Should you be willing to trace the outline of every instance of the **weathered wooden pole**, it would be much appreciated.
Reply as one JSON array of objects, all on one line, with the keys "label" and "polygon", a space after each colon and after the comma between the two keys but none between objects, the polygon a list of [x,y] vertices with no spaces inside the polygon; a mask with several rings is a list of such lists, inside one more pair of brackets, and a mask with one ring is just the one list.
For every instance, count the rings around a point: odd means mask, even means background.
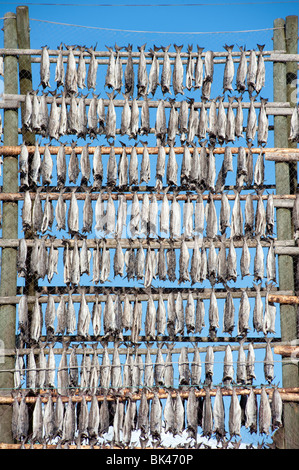
[{"label": "weathered wooden pole", "polygon": [[[292,403],[286,403],[284,406],[284,420],[283,437],[281,446],[290,449],[299,447],[298,404]],[[282,341],[286,342],[296,339],[296,309],[294,305],[280,305],[280,315],[281,335]],[[278,195],[290,194],[294,191],[294,187],[291,174],[292,168],[289,163],[281,162],[275,162],[276,192]],[[287,70],[285,62],[274,62],[273,68],[274,101],[287,101]],[[291,255],[278,255],[279,281],[279,288],[284,290],[287,286],[293,292],[295,288],[293,259]],[[277,208],[277,238],[282,241],[293,238],[292,217],[291,209],[286,208]],[[288,120],[286,116],[274,116],[274,146],[278,148],[284,147],[288,147],[289,143],[288,139],[289,135],[289,131]],[[282,378],[284,387],[298,387],[298,363],[290,361],[282,364]],[[286,23],[284,19],[279,18],[274,21],[273,50],[287,50],[286,43]]]},{"label": "weathered wooden pole", "polygon": [[[16,268],[17,252],[16,248],[4,248],[2,252],[1,276],[0,291],[1,295],[16,295],[17,285],[17,272]],[[6,348],[15,348],[16,310],[16,305],[0,305],[0,344]],[[18,205],[17,201],[13,202],[3,202],[2,235],[3,239],[11,238],[18,239]],[[3,192],[18,191],[18,156],[8,155],[3,157]],[[10,56],[6,55],[4,58],[4,93],[18,93],[18,60],[16,56]],[[4,109],[4,145],[18,145],[18,109]],[[2,392],[10,395],[14,384],[13,375],[11,372],[4,372],[4,370],[14,369],[14,358],[4,356],[0,362],[0,388]],[[7,12],[4,17],[4,48],[17,48],[17,40],[16,17],[15,13]],[[1,405],[0,410],[0,442],[13,442],[11,428],[12,410],[10,406]]]}]

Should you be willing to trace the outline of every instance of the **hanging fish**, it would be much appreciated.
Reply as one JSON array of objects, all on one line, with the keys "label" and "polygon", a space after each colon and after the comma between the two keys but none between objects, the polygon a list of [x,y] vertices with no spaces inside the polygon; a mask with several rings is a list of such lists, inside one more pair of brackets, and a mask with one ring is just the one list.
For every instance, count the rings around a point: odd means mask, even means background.
[{"label": "hanging fish", "polygon": [[225,44],[224,49],[228,52],[225,65],[223,81],[223,93],[225,93],[225,91],[233,91],[232,82],[233,82],[234,74],[234,65],[232,57],[232,52],[234,45],[229,46]]},{"label": "hanging fish", "polygon": [[273,355],[269,339],[266,345],[264,363],[264,372],[265,380],[269,383],[273,382],[274,376],[274,362]]},{"label": "hanging fish", "polygon": [[268,333],[275,333],[275,326],[276,310],[276,306],[268,300],[269,292],[271,285],[267,285],[266,288],[267,290],[265,302],[265,309],[263,323],[263,331],[265,335]]},{"label": "hanging fish", "polygon": [[146,142],[141,142],[141,143],[143,146],[143,154],[141,164],[140,179],[140,183],[144,182],[147,183],[149,182],[150,178],[150,161],[148,149],[147,147],[148,143]]},{"label": "hanging fish", "polygon": [[290,122],[290,129],[289,140],[292,142],[298,142],[299,140],[299,105],[297,104],[293,109]]},{"label": "hanging fish", "polygon": [[246,368],[247,382],[248,384],[252,384],[252,380],[256,378],[255,373],[255,357],[253,345],[252,343],[249,343],[247,356],[246,363]]},{"label": "hanging fish", "polygon": [[151,403],[150,416],[150,432],[152,439],[159,441],[160,441],[161,437],[162,425],[162,408],[160,400],[156,391],[154,391],[154,395]]},{"label": "hanging fish", "polygon": [[229,386],[230,386],[234,378],[234,374],[233,359],[231,347],[230,345],[227,345],[225,349],[224,363],[223,368],[223,381],[224,385]]},{"label": "hanging fish", "polygon": [[273,241],[271,241],[270,246],[268,250],[266,261],[266,271],[267,283],[269,283],[272,281],[276,282],[276,261],[274,248],[273,243]]},{"label": "hanging fish", "polygon": [[250,55],[249,59],[247,77],[247,84],[248,90],[250,94],[251,95],[253,91],[254,91],[256,86],[257,66],[257,61],[256,52],[254,49],[250,51]]},{"label": "hanging fish", "polygon": [[202,425],[202,435],[207,437],[210,438],[212,434],[213,430],[213,413],[211,399],[210,392],[208,388],[206,388],[205,391],[205,395],[203,404]]},{"label": "hanging fish", "polygon": [[179,114],[176,108],[175,103],[176,103],[175,99],[173,99],[169,98],[169,100],[171,107],[169,115],[168,125],[167,132],[167,142],[170,144],[174,145],[175,140],[176,136],[179,132]]},{"label": "hanging fish", "polygon": [[257,240],[256,253],[254,259],[254,279],[258,281],[258,280],[262,281],[264,276],[264,270],[265,266],[264,265],[264,254],[263,249],[261,245],[260,239],[258,236]]},{"label": "hanging fish", "polygon": [[115,71],[115,65],[116,67],[115,58],[115,52],[114,52],[112,47],[106,46],[104,46],[108,49],[109,53],[109,58],[107,70],[105,80],[105,85],[106,87],[115,89],[115,78],[116,80]]},{"label": "hanging fish", "polygon": [[51,86],[49,82],[50,78],[50,61],[49,57],[48,46],[43,46],[42,49],[41,53],[40,70],[40,86],[41,84],[43,88],[49,87]]},{"label": "hanging fish", "polygon": [[223,397],[222,395],[221,388],[218,386],[216,390],[215,401],[214,400],[213,412],[214,426],[214,430],[216,437],[217,442],[218,442],[223,439],[224,439],[226,433],[225,428],[225,413]]},{"label": "hanging fish", "polygon": [[107,140],[111,138],[111,139],[115,139],[116,133],[116,113],[114,103],[115,94],[116,93],[112,92],[111,93],[107,93],[107,95],[109,99],[105,123],[106,124],[105,131],[106,136]]},{"label": "hanging fish", "polygon": [[208,118],[206,108],[206,99],[202,97],[201,106],[201,110],[200,108],[198,127],[197,136],[199,140],[204,139],[206,138],[206,134],[208,131]]},{"label": "hanging fish", "polygon": [[226,333],[232,334],[235,325],[234,322],[235,306],[234,308],[233,298],[230,290],[228,290],[224,308],[223,325],[223,332],[228,332]]},{"label": "hanging fish", "polygon": [[86,49],[87,51],[90,55],[91,56],[87,75],[87,86],[90,91],[90,89],[94,89],[96,88],[97,74],[98,62],[96,58],[95,48],[96,46],[93,48],[91,47]]},{"label": "hanging fish", "polygon": [[167,93],[171,93],[170,89],[171,75],[171,68],[169,56],[168,52],[170,47],[170,45],[166,47],[161,47],[164,53],[163,60],[162,72],[161,77],[161,82],[160,84],[163,95]]},{"label": "hanging fish", "polygon": [[229,252],[228,250],[227,263],[227,280],[233,280],[235,283],[237,279],[237,258],[236,251],[234,245],[233,239],[231,238],[230,237]]},{"label": "hanging fish", "polygon": [[116,161],[114,143],[110,145],[110,151],[108,160],[107,173],[107,185],[110,186],[114,186],[116,185],[117,175],[117,165]]},{"label": "hanging fish", "polygon": [[[40,121],[40,97],[37,96],[37,91],[33,92],[32,101],[32,109],[31,116],[29,115],[31,118],[31,125],[29,125],[30,128],[37,133],[41,132]],[[26,114],[28,109],[27,107],[25,103],[26,112],[25,110]],[[26,99],[27,97],[26,95],[25,102],[26,104]],[[29,108],[30,110],[30,106],[29,104]]]},{"label": "hanging fish", "polygon": [[46,368],[45,383],[48,389],[49,388],[54,388],[55,386],[55,374],[56,368],[55,357],[53,349],[53,343],[49,343],[49,350]]},{"label": "hanging fish", "polygon": [[21,392],[21,400],[19,404],[17,421],[16,425],[16,429],[15,429],[17,440],[23,442],[27,439],[28,435],[29,427],[29,411],[25,398],[25,392]]},{"label": "hanging fish", "polygon": [[83,233],[90,232],[92,231],[93,219],[93,211],[91,201],[90,193],[88,192],[87,191],[83,209],[83,224],[82,231]]},{"label": "hanging fish", "polygon": [[167,130],[166,120],[165,109],[165,105],[164,100],[160,99],[158,105],[156,113],[155,130],[155,134],[157,141],[157,146],[164,145],[165,145],[165,142]]},{"label": "hanging fish", "polygon": [[255,89],[256,93],[259,94],[261,90],[265,85],[265,66],[264,61],[263,52],[265,45],[261,45],[257,44],[259,51],[257,62],[256,78]]},{"label": "hanging fish", "polygon": [[44,438],[46,442],[50,441],[53,438],[54,434],[54,406],[53,402],[52,395],[49,393],[47,401],[44,408],[43,424],[44,426]]},{"label": "hanging fish", "polygon": [[257,133],[257,137],[258,145],[265,145],[267,144],[268,136],[268,127],[269,125],[266,110],[266,105],[269,99],[261,98],[261,106],[258,118]]},{"label": "hanging fish", "polygon": [[236,97],[228,96],[228,100],[229,102],[226,119],[225,137],[225,141],[228,142],[234,142],[235,138],[235,116],[234,114],[232,105],[235,98]]},{"label": "hanging fish", "polygon": [[[253,141],[255,137],[257,128],[257,118],[255,109],[254,104],[254,102],[256,98],[255,96],[250,96],[250,105],[248,113],[246,131],[246,139],[247,143]],[[248,84],[248,79],[247,82]]]},{"label": "hanging fish", "polygon": [[188,350],[186,347],[182,347],[180,353],[178,366],[179,372],[179,384],[182,385],[189,385],[190,381],[190,373],[188,355]]},{"label": "hanging fish", "polygon": [[241,208],[240,199],[240,193],[237,191],[235,191],[235,200],[232,212],[231,223],[231,237],[233,237],[237,239],[242,238],[243,230],[243,216]]},{"label": "hanging fish", "polygon": [[88,121],[86,112],[86,108],[85,97],[81,95],[78,101],[78,107],[77,105],[78,115],[78,120],[77,137],[79,137],[86,138],[87,132],[87,127]]},{"label": "hanging fish", "polygon": [[174,65],[172,78],[172,82],[173,90],[175,95],[180,94],[184,94],[183,79],[184,71],[180,53],[184,45],[178,46],[175,43],[174,46],[176,53]]},{"label": "hanging fish", "polygon": [[246,384],[247,378],[246,362],[246,358],[243,346],[243,342],[241,340],[238,352],[237,365],[236,382],[243,385]]},{"label": "hanging fish", "polygon": [[152,62],[148,78],[148,88],[147,95],[152,94],[153,97],[159,84],[159,62],[157,56],[157,52],[161,49],[155,46],[154,47],[154,48],[149,50],[150,53],[152,57]]},{"label": "hanging fish", "polygon": [[77,74],[76,63],[73,50],[74,50],[75,46],[64,46],[67,48],[68,52],[67,64],[65,76],[65,88],[67,95],[72,95],[76,94],[78,90],[77,85]]},{"label": "hanging fish", "polygon": [[247,71],[248,67],[245,49],[241,46],[239,46],[240,52],[240,56],[239,65],[237,70],[236,81],[237,90],[239,93],[243,93],[246,89],[246,83]]},{"label": "hanging fish", "polygon": [[238,325],[238,335],[242,335],[243,336],[247,334],[249,327],[248,325],[250,312],[250,305],[247,292],[244,290],[242,292],[239,309]]},{"label": "hanging fish", "polygon": [[209,314],[209,332],[211,336],[215,336],[216,334],[217,328],[219,328],[219,314],[217,301],[214,288],[212,289],[210,297]]},{"label": "hanging fish", "polygon": [[215,205],[213,196],[210,192],[208,202],[206,206],[206,237],[211,239],[215,239],[217,235],[217,217]]},{"label": "hanging fish", "polygon": [[127,63],[126,66],[124,74],[125,84],[125,93],[129,95],[129,96],[133,98],[134,88],[134,83],[135,81],[133,64],[132,55],[132,45],[128,44],[127,48],[126,46],[125,48],[128,53]]},{"label": "hanging fish", "polygon": [[185,241],[183,239],[180,250],[179,269],[179,283],[183,283],[189,281],[190,281],[189,266],[189,261],[190,257],[188,248]]},{"label": "hanging fish", "polygon": [[173,434],[174,436],[178,435],[182,435],[182,433],[185,427],[185,413],[184,406],[180,393],[177,393],[176,396],[174,403],[174,423]]},{"label": "hanging fish", "polygon": [[158,345],[158,349],[154,366],[154,377],[155,385],[158,386],[163,386],[164,384],[164,378],[165,364],[162,352],[162,348],[163,344],[159,343]]},{"label": "hanging fish", "polygon": [[240,404],[237,397],[236,390],[233,388],[229,410],[229,433],[231,437],[236,436],[240,436],[241,420],[241,409]]},{"label": "hanging fish", "polygon": [[[191,364],[191,386],[196,386],[199,387],[201,382],[202,365],[201,364],[200,354],[198,348],[199,347],[195,347]],[[192,387],[193,391],[195,389]]]},{"label": "hanging fish", "polygon": [[150,124],[150,120],[149,101],[146,95],[145,97],[141,107],[141,123],[139,131],[140,135],[147,135],[149,134],[151,130]]},{"label": "hanging fish", "polygon": [[138,103],[136,98],[135,97],[132,101],[131,108],[131,113],[130,128],[129,137],[136,140],[139,130],[139,108]]},{"label": "hanging fish", "polygon": [[145,96],[147,92],[148,82],[148,77],[146,67],[146,62],[145,55],[144,53],[146,44],[142,45],[143,46],[138,47],[139,52],[140,52],[138,69],[137,78],[137,95],[138,99],[141,96]]},{"label": "hanging fish", "polygon": [[278,387],[275,387],[272,396],[271,406],[271,410],[272,422],[271,429],[274,430],[281,427],[283,424],[282,418],[283,408],[283,404],[281,396],[277,388]]},{"label": "hanging fish", "polygon": [[56,66],[55,73],[55,82],[57,83],[57,87],[65,85],[64,84],[64,82],[65,74],[63,62],[62,47],[62,42],[58,48],[58,53]]},{"label": "hanging fish", "polygon": [[243,100],[242,96],[240,96],[235,98],[237,102],[237,110],[235,118],[235,136],[238,137],[243,137],[243,121],[244,117],[243,117],[242,98]]},{"label": "hanging fish", "polygon": [[262,434],[269,434],[271,423],[271,408],[268,396],[266,392],[266,390],[264,386],[262,386],[261,390],[260,401],[258,418],[259,422],[259,433]]},{"label": "hanging fish", "polygon": [[19,159],[19,164],[20,180],[21,186],[28,187],[29,185],[28,177],[29,167],[29,156],[27,147],[25,144],[21,144],[21,149]]},{"label": "hanging fish", "polygon": [[201,260],[201,253],[199,247],[198,239],[199,238],[195,237],[194,242],[194,246],[192,255],[191,259],[191,263],[190,274],[192,285],[198,282],[200,282],[200,278]]},{"label": "hanging fish", "polygon": [[249,250],[246,237],[244,237],[243,242],[242,252],[240,262],[240,267],[241,275],[242,279],[246,276],[250,275],[250,263],[251,259]]},{"label": "hanging fish", "polygon": [[254,284],[254,286],[256,290],[256,296],[254,309],[253,314],[253,323],[254,329],[258,332],[262,331],[263,325],[263,307],[260,290],[261,286],[260,284]]},{"label": "hanging fish", "polygon": [[32,117],[33,109],[32,92],[30,91],[28,91],[25,96],[24,112],[23,123],[24,128],[31,132],[32,129]]},{"label": "hanging fish", "polygon": [[225,140],[226,134],[227,118],[223,102],[224,100],[224,96],[219,96],[218,99],[219,103],[218,107],[217,124],[217,137],[220,144],[222,144]]}]

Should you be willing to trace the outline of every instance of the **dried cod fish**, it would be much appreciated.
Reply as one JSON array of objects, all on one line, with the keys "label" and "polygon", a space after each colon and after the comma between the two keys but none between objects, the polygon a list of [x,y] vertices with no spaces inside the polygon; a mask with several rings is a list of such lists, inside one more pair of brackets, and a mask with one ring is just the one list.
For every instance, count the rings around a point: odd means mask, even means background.
[{"label": "dried cod fish", "polygon": [[232,57],[232,52],[234,45],[229,46],[225,44],[224,49],[226,50],[228,54],[226,60],[224,72],[223,83],[223,92],[228,91],[233,91],[232,82],[233,82],[234,74],[234,63]]}]

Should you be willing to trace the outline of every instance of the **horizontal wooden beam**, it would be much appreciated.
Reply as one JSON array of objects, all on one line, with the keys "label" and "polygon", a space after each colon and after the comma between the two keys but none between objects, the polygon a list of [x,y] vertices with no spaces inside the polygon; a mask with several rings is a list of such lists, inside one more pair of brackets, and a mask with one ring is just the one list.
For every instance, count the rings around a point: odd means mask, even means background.
[{"label": "horizontal wooden beam", "polygon": [[[259,154],[264,154],[269,159],[271,155],[283,155],[285,156],[294,154],[299,155],[299,149],[285,148],[280,149],[276,148],[270,148],[252,147],[250,150],[248,147],[244,147],[246,153]],[[0,155],[16,156],[20,154],[21,150],[21,145],[15,146],[1,146],[0,151]],[[111,146],[106,146],[102,145],[98,146],[87,145],[87,151],[90,154],[94,154],[97,148],[100,147],[102,155],[109,155],[111,151]],[[69,145],[64,145],[64,151],[66,155],[70,154],[73,152],[80,155],[86,146],[76,146],[72,147]],[[134,146],[119,147],[115,146],[113,148],[116,155],[121,155],[124,149],[127,155],[131,153]],[[213,148],[207,147],[206,150],[208,154],[211,150],[216,155],[222,155],[226,152],[226,147],[219,147]],[[49,144],[48,149],[51,155],[57,155],[59,151],[60,145],[53,146]],[[155,146],[155,147],[148,146],[147,148],[149,155],[158,155],[159,151],[159,147]],[[175,154],[183,154],[185,147],[183,146],[174,146],[173,150]],[[137,154],[142,155],[144,151],[144,146],[135,147],[135,149]],[[238,154],[240,147],[230,147],[231,154]],[[26,146],[28,153],[33,154],[35,150],[36,146]],[[46,147],[44,146],[38,146],[39,154],[44,154]],[[165,153],[168,154],[170,150],[170,146],[164,146]],[[192,145],[189,149],[192,155],[194,151]],[[200,151],[201,147],[199,145],[196,150]]]},{"label": "horizontal wooden beam", "polygon": [[284,304],[299,304],[299,296],[292,295],[288,295],[272,294],[270,292],[268,298],[269,302]]},{"label": "horizontal wooden beam", "polygon": [[275,345],[274,348],[274,353],[286,357],[299,357],[299,346],[283,345]]},{"label": "horizontal wooden beam", "polygon": [[[178,392],[182,398],[187,399],[189,395],[190,386],[188,390],[175,389],[177,390],[158,389],[158,395],[159,399],[166,399],[169,392],[175,398]],[[286,394],[289,402],[290,398],[294,401],[299,401],[299,388],[277,388],[283,401]],[[126,400],[129,394],[132,400],[136,401],[141,399],[142,391],[138,393],[133,393],[128,389],[120,389],[118,397],[121,400]],[[73,403],[82,402],[82,394],[73,394],[71,397],[67,396],[61,396],[62,402],[67,403],[70,397]],[[50,392],[54,403],[57,399],[57,391],[48,391],[45,391],[45,395],[40,398],[43,403],[47,403],[49,394]],[[236,395],[243,396],[249,395],[251,388],[235,387]],[[0,396],[0,404],[12,404],[15,398],[11,396]],[[115,401],[117,396],[108,394],[106,395],[96,395],[99,402],[100,401],[104,401],[105,397],[109,401]],[[195,388],[195,397],[206,397],[206,389],[199,389]],[[221,390],[223,396],[232,396],[234,390],[223,387]],[[26,403],[34,404],[37,400],[37,396],[26,396],[25,399]],[[147,390],[146,395],[147,399],[150,400],[154,398],[154,392]],[[266,392],[271,398],[274,390],[274,387],[269,388],[265,387]],[[255,395],[260,395],[262,390],[261,388],[252,388]],[[210,396],[215,396],[218,389],[209,389]],[[85,397],[87,402],[92,400],[92,396],[86,394]],[[21,397],[17,397],[18,400],[21,400]]]}]

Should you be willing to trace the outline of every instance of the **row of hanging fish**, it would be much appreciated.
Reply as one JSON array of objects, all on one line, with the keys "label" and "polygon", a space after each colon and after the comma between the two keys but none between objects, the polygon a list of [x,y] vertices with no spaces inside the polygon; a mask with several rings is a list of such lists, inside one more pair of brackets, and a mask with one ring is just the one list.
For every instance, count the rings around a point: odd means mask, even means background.
[{"label": "row of hanging fish", "polygon": [[[164,438],[186,435],[188,444],[193,446],[203,437],[216,438],[218,443],[226,440],[228,435],[231,440],[241,435],[241,427],[244,426],[252,433],[268,435],[283,425],[282,408],[282,399],[277,388],[274,389],[271,398],[262,386],[259,403],[253,388],[250,393],[239,398],[234,388],[229,400],[229,409],[225,408],[225,399],[219,386],[213,400],[208,388],[204,398],[196,396],[194,388],[190,388],[188,398],[182,398],[179,392],[169,392],[164,407],[157,391],[154,391],[153,398],[148,399],[146,390],[142,391],[139,403],[130,396],[124,399],[117,396],[113,404],[105,397],[100,402],[94,394],[90,400],[84,393],[79,403],[74,402],[70,394],[66,404],[59,395],[55,402],[50,393],[45,404],[39,394],[34,405],[32,419],[32,429],[29,428],[29,408],[26,402],[26,394],[16,395],[13,402],[12,430],[14,438],[20,442],[43,443],[80,444],[88,442],[94,445],[98,442],[109,440],[108,432],[112,430],[110,438],[114,445],[122,447],[134,447],[139,444],[143,449],[152,444],[160,445]],[[134,435],[132,431],[138,431],[138,436]]]},{"label": "row of hanging fish", "polygon": [[[120,94],[122,90],[131,97],[136,94],[143,97],[150,95],[154,96],[159,86],[163,94],[184,95],[186,91],[202,89],[202,98],[209,99],[214,75],[214,52],[210,50],[203,53],[204,48],[197,45],[197,52],[193,53],[193,45],[188,45],[187,61],[181,56],[183,45],[174,44],[175,54],[174,61],[170,57],[169,49],[171,45],[158,47],[154,46],[147,54],[145,50],[146,44],[138,47],[139,54],[137,68],[133,65],[133,45],[129,44],[125,47],[119,47],[116,43],[114,47],[106,46],[109,52],[109,57],[104,86]],[[67,57],[66,70],[64,66],[63,45],[61,44],[58,49],[58,53],[54,80],[57,87],[64,87],[66,95],[73,95],[78,93],[78,89],[96,90],[97,84],[98,67],[97,52],[94,48],[82,46],[65,46],[68,52]],[[259,93],[265,84],[265,66],[263,53],[264,45],[257,45],[258,51],[251,49],[248,59],[245,48],[241,46],[238,66],[236,68],[232,54],[234,45],[224,45],[227,55],[223,75],[223,93],[236,90],[241,93],[248,91],[251,96],[253,92]],[[51,87],[50,80],[50,61],[48,47],[42,47],[40,67],[40,84],[44,88]],[[121,49],[127,50],[126,62],[124,65],[120,54]],[[77,49],[80,54],[77,62],[74,53]],[[147,57],[152,59],[149,68]],[[89,58],[88,68],[85,59]]]},{"label": "row of hanging fish", "polygon": [[[265,248],[257,238],[256,248],[248,248],[247,238],[244,238],[240,260],[239,261],[232,237],[227,248],[226,238],[223,238],[219,248],[215,248],[215,244],[212,240],[208,247],[204,244],[200,248],[197,237],[190,252],[185,239],[181,243],[181,248],[165,247],[161,241],[159,249],[144,247],[141,242],[138,248],[122,248],[120,241],[117,241],[113,255],[107,245],[107,241],[96,240],[96,247],[92,249],[87,247],[87,242],[84,238],[80,250],[76,237],[72,249],[67,240],[64,240],[62,259],[63,265],[59,265],[59,249],[55,247],[53,239],[49,251],[43,239],[36,239],[32,250],[29,254],[26,241],[23,237],[19,242],[17,257],[17,269],[19,277],[33,276],[37,279],[47,279],[51,283],[55,274],[63,278],[63,283],[73,287],[81,284],[81,277],[86,274],[94,284],[102,284],[118,276],[129,281],[136,280],[141,283],[147,288],[156,280],[183,283],[200,284],[207,280],[214,286],[217,282],[226,285],[231,281],[235,283],[239,279],[250,275],[256,281],[276,282],[276,256],[273,241]],[[254,256],[250,251],[255,250]]]},{"label": "row of hanging fish", "polygon": [[249,239],[273,238],[275,219],[275,211],[273,194],[268,194],[266,206],[260,193],[255,207],[252,193],[246,193],[244,206],[241,202],[240,194],[236,190],[233,204],[230,204],[227,194],[223,192],[219,201],[220,211],[217,216],[218,203],[211,193],[205,205],[202,195],[198,193],[195,203],[187,194],[185,202],[180,202],[175,194],[171,201],[165,192],[163,197],[158,200],[155,193],[144,193],[140,202],[137,191],[132,194],[132,202],[128,202],[126,195],[118,195],[116,202],[110,192],[107,198],[103,199],[102,192],[98,193],[95,204],[93,206],[90,192],[86,193],[82,205],[77,198],[75,190],[72,191],[68,205],[64,199],[63,190],[59,195],[55,207],[47,194],[43,205],[39,190],[35,193],[34,204],[30,191],[25,191],[22,212],[22,227],[24,232],[29,229],[42,234],[44,239],[48,232],[66,231],[76,238],[84,234],[93,233],[104,242],[108,238],[121,239],[124,233],[124,238],[141,239],[145,237],[185,241],[189,239],[205,237],[210,240],[223,239],[230,233],[230,237],[234,240]]},{"label": "row of hanging fish", "polygon": [[[39,353],[35,353],[35,347],[31,346],[26,362],[26,370],[23,356],[16,350],[14,377],[14,389],[25,387],[35,393],[38,390],[57,388],[57,392],[61,395],[66,395],[72,390],[79,389],[90,394],[114,392],[122,388],[127,388],[132,392],[138,392],[139,388],[161,387],[172,388],[176,386],[193,386],[199,388],[203,386],[211,386],[213,382],[215,354],[212,346],[207,346],[204,361],[201,360],[199,349],[195,347],[190,360],[187,346],[182,348],[175,363],[172,352],[173,344],[168,344],[166,351],[159,342],[154,363],[151,358],[151,343],[147,347],[147,352],[144,357],[132,348],[127,348],[126,361],[120,361],[119,342],[114,343],[112,358],[109,357],[107,343],[103,341],[104,348],[103,353],[99,355],[96,350],[98,344],[92,343],[93,350],[84,346],[83,354],[76,352],[78,345],[74,345],[68,350],[68,344],[64,342],[63,350],[58,366],[56,365],[53,344],[49,343],[49,353],[44,353],[45,346],[39,349]],[[248,350],[246,356],[242,340],[238,346],[237,361],[234,360],[232,350],[229,344],[225,347],[222,381],[224,386],[229,387],[235,384],[241,386],[252,385],[256,378],[255,371],[255,355],[252,342],[248,344]],[[274,379],[274,359],[269,339],[265,348],[263,365],[265,381],[270,385]],[[81,364],[79,365],[78,356],[81,356]],[[217,373],[221,372],[217,364]],[[166,353],[165,360],[162,353]]]},{"label": "row of hanging fish", "polygon": [[217,299],[215,289],[211,290],[208,304],[201,298],[196,298],[190,290],[185,304],[182,294],[170,292],[165,300],[160,291],[156,304],[151,293],[149,293],[145,312],[142,303],[137,297],[132,301],[126,293],[123,298],[119,295],[108,294],[102,307],[101,295],[96,297],[91,310],[83,290],[81,296],[79,308],[75,307],[71,292],[66,296],[62,294],[57,302],[52,294],[48,296],[46,310],[43,309],[37,295],[35,300],[30,319],[28,312],[28,299],[25,294],[20,297],[18,308],[18,327],[21,334],[21,339],[32,344],[37,344],[44,332],[48,341],[53,341],[56,335],[76,335],[87,339],[91,336],[107,338],[112,337],[116,340],[124,340],[123,332],[131,331],[131,343],[138,343],[143,332],[148,340],[155,340],[157,336],[163,336],[167,333],[172,338],[185,335],[185,330],[188,335],[201,334],[204,327],[209,326],[209,335],[215,337],[220,326],[220,320],[222,316],[222,332],[232,335],[236,328],[238,336],[245,337],[251,329],[264,334],[275,333],[276,307],[274,303],[268,301],[269,286],[267,288],[265,302],[262,301],[260,284],[255,284],[256,294],[253,306],[250,302],[247,290],[242,291],[238,309],[234,305],[232,293],[229,289],[220,309]]},{"label": "row of hanging fish", "polygon": [[[164,144],[174,145],[178,135],[182,144],[186,142],[191,145],[196,138],[200,141],[207,139],[212,143],[222,144],[232,142],[239,138],[245,138],[248,143],[252,143],[257,136],[257,144],[263,146],[267,144],[269,124],[266,107],[268,99],[260,97],[260,108],[258,114],[255,105],[256,96],[251,97],[246,121],[244,114],[242,102],[242,96],[228,96],[228,107],[224,107],[224,95],[211,100],[209,108],[203,100],[198,108],[193,99],[184,100],[178,103],[173,99],[169,99],[170,109],[168,114],[165,100],[160,99],[157,106],[154,125],[149,121],[153,119],[150,100],[146,99],[140,102],[136,99],[130,100],[125,94],[120,116],[116,111],[113,93],[107,93],[108,101],[94,95],[87,105],[87,97],[83,95],[77,96],[68,99],[63,95],[58,105],[58,96],[53,95],[51,103],[48,107],[46,94],[37,95],[37,91],[27,92],[25,100],[23,123],[24,129],[38,133],[45,137],[57,140],[66,135],[76,135],[79,139],[89,137],[94,139],[101,135],[105,135],[107,139],[115,140],[117,135],[124,136],[137,140],[139,136],[145,136],[154,131],[158,144]],[[120,128],[115,127],[120,117]],[[237,101],[236,112],[234,105]]]},{"label": "row of hanging fish", "polygon": [[[185,145],[181,157],[176,154],[174,147],[169,147],[169,152],[166,152],[166,147],[159,145],[155,167],[153,172],[153,159],[150,155],[146,142],[142,142],[143,150],[139,157],[136,145],[131,148],[130,157],[128,157],[127,148],[124,144],[122,152],[117,160],[114,146],[110,147],[109,155],[103,160],[101,146],[95,147],[92,159],[89,154],[88,145],[84,146],[81,155],[76,152],[74,143],[69,159],[66,157],[64,145],[59,146],[55,165],[47,143],[42,156],[37,142],[31,158],[26,146],[22,143],[19,160],[20,186],[25,189],[38,186],[47,187],[55,182],[58,189],[63,190],[66,184],[78,184],[89,189],[100,189],[105,185],[109,188],[117,187],[124,189],[144,183],[149,184],[154,176],[156,191],[162,191],[164,185],[164,192],[169,187],[182,185],[189,189],[200,191],[209,191],[213,193],[222,193],[225,189],[227,178],[229,173],[235,174],[235,187],[238,192],[253,185],[257,190],[261,190],[264,183],[264,155],[259,153],[254,164],[252,152],[244,147],[239,147],[236,158],[233,158],[231,147],[225,147],[221,168],[217,173],[216,157],[212,147],[208,148],[204,146],[199,149],[195,146],[191,148]],[[92,180],[92,186],[88,185]]]}]

